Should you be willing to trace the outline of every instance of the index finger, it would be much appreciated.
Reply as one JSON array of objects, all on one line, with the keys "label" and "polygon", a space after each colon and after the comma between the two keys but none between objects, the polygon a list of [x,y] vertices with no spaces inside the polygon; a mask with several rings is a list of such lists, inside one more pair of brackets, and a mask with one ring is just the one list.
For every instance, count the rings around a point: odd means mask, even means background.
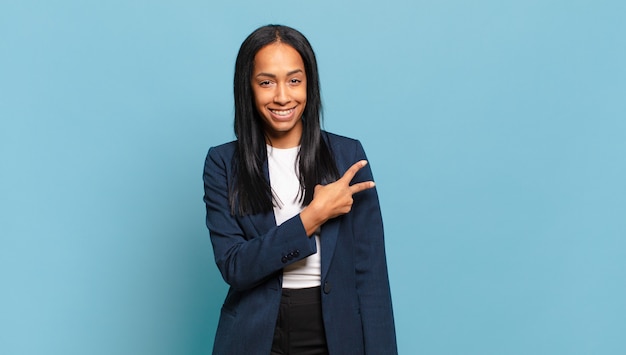
[{"label": "index finger", "polygon": [[352,196],[353,195],[359,192],[375,187],[375,183],[372,181],[367,181],[365,182],[357,183],[350,186],[349,188],[351,192]]},{"label": "index finger", "polygon": [[361,160],[352,165],[344,174],[340,179],[348,184],[350,183],[358,171],[362,168],[368,163],[367,160]]}]

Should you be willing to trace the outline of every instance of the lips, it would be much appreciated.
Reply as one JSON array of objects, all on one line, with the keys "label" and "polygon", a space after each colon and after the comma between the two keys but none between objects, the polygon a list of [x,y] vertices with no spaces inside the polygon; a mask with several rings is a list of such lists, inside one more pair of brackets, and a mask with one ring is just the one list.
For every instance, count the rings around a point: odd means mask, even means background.
[{"label": "lips", "polygon": [[290,108],[292,109],[284,110],[278,110],[270,109],[270,110],[274,115],[281,116],[287,116],[294,112],[295,108]]},{"label": "lips", "polygon": [[296,110],[297,106],[295,106],[289,109],[275,109],[267,108],[270,113],[272,120],[279,122],[289,122],[294,119],[296,112]]}]

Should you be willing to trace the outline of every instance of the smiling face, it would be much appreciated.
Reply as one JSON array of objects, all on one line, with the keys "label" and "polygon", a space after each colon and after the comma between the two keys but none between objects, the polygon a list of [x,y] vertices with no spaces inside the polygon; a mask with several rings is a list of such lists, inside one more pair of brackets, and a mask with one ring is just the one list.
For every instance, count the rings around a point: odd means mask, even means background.
[{"label": "smiling face", "polygon": [[269,138],[271,145],[278,148],[290,148],[299,145],[302,132],[302,123],[301,119],[306,105],[307,96],[305,67],[302,58],[293,47],[276,41],[260,49],[255,56],[251,83],[257,110],[263,120],[265,132]]}]

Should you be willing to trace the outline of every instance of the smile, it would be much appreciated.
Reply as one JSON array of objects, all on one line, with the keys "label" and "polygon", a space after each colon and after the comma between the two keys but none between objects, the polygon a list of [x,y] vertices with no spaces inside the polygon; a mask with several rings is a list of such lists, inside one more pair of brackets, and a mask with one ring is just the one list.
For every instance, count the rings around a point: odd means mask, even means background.
[{"label": "smile", "polygon": [[270,111],[274,114],[278,116],[287,116],[291,114],[295,109],[296,108],[290,108],[292,109],[284,110],[278,110],[270,109]]}]

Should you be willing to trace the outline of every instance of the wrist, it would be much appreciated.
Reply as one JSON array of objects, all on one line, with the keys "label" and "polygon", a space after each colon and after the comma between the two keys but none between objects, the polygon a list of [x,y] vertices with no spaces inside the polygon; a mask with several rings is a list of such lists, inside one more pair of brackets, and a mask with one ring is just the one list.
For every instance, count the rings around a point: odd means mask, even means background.
[{"label": "wrist", "polygon": [[311,203],[302,210],[300,214],[300,217],[304,226],[308,236],[312,236],[315,232],[326,220],[322,214],[322,211],[313,203]]}]

